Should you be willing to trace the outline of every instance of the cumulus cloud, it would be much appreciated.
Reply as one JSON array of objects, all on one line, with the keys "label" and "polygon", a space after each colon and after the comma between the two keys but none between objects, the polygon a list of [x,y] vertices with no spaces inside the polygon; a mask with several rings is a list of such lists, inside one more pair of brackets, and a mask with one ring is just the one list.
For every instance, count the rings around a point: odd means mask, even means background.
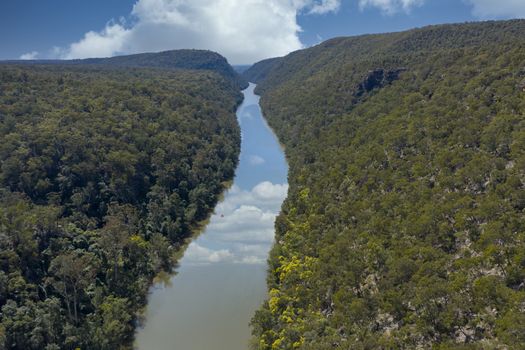
[{"label": "cumulus cloud", "polygon": [[227,213],[231,213],[241,205],[257,207],[264,211],[270,211],[277,212],[279,209],[282,202],[286,197],[288,189],[288,184],[274,184],[268,181],[264,181],[253,187],[250,191],[242,190],[237,186],[234,185],[229,191],[226,200],[218,204],[216,208],[216,213],[220,215],[224,215]]},{"label": "cumulus cloud", "polygon": [[257,207],[253,206],[242,205],[229,214],[219,218],[210,223],[209,230],[218,234],[216,238],[221,241],[227,241],[253,243],[271,242],[273,239],[273,226],[277,213],[269,211],[265,211]]},{"label": "cumulus cloud", "polygon": [[525,17],[525,1],[521,0],[501,0],[497,1],[491,0],[464,0],[473,6],[473,13],[476,17],[483,18],[505,18],[510,17],[514,18],[521,17]]},{"label": "cumulus cloud", "polygon": [[266,260],[265,259],[260,257],[261,256],[244,256],[246,257],[242,257],[241,260],[236,261],[236,263],[245,264],[251,264],[249,265],[256,264],[261,264],[265,263]]},{"label": "cumulus cloud", "polygon": [[249,157],[249,161],[251,165],[261,165],[265,163],[265,159],[260,156],[256,155],[250,155]]},{"label": "cumulus cloud", "polygon": [[311,6],[310,4],[311,7],[309,11],[310,14],[323,14],[331,12],[335,12],[339,10],[340,6],[341,5],[340,0],[327,0],[319,3],[311,2],[310,0]]},{"label": "cumulus cloud", "polygon": [[[71,44],[68,49],[63,50],[62,58],[71,59],[91,57],[108,57],[120,52],[124,52],[126,44],[132,33],[132,31],[125,29],[121,24],[109,23],[103,31],[99,32],[91,31],[85,34],[83,39],[78,42]],[[60,51],[59,47],[54,49]]]},{"label": "cumulus cloud", "polygon": [[39,53],[36,51],[31,51],[33,52],[26,53],[21,55],[20,58],[22,60],[32,60],[36,59]]},{"label": "cumulus cloud", "polygon": [[225,249],[217,250],[213,250],[202,246],[195,242],[188,247],[185,253],[185,257],[194,263],[200,264],[215,263],[229,261],[233,259],[233,255],[230,251]]},{"label": "cumulus cloud", "polygon": [[424,0],[359,0],[359,6],[361,10],[362,10],[368,7],[374,7],[379,9],[385,14],[391,15],[401,11],[408,12],[414,7],[421,6],[424,2]]},{"label": "cumulus cloud", "polygon": [[269,200],[276,199],[283,200],[286,196],[288,188],[288,184],[274,184],[268,181],[264,181],[255,186],[252,191],[256,198],[261,198],[265,200]]},{"label": "cumulus cloud", "polygon": [[298,13],[311,14],[323,14],[337,11],[340,6],[340,0],[137,0],[131,13],[132,24],[110,22],[103,30],[87,32],[82,39],[61,50],[60,58],[71,58],[104,57],[118,54],[186,48],[207,49],[216,51],[224,55],[233,63],[251,63],[269,57],[281,56],[303,47],[298,35],[301,29],[297,22]]},{"label": "cumulus cloud", "polygon": [[288,184],[275,184],[266,181],[258,184],[250,190],[243,190],[236,186],[232,187],[228,192],[223,202],[219,203],[206,229],[206,234],[200,236],[189,247],[183,258],[185,264],[204,264],[226,262],[248,264],[261,264],[265,262],[274,239],[274,224],[282,203],[287,194]]}]

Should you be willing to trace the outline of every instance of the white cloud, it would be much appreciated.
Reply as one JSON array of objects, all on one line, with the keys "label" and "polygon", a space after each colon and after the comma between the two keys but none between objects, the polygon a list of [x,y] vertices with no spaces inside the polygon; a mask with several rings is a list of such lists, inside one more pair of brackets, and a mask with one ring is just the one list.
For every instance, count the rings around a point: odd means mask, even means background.
[{"label": "white cloud", "polygon": [[525,0],[497,0],[499,1],[491,0],[464,0],[469,4],[473,5],[473,13],[476,17],[483,18],[506,18],[510,17],[512,18],[525,17]]},{"label": "white cloud", "polygon": [[327,0],[319,3],[314,3],[311,7],[309,11],[310,14],[323,14],[331,12],[335,12],[339,10],[341,4],[340,0]]},{"label": "white cloud", "polygon": [[215,212],[220,215],[225,215],[232,212],[241,205],[257,207],[264,211],[278,212],[281,204],[286,197],[288,189],[288,184],[276,184],[266,181],[258,184],[249,191],[242,190],[238,187],[234,185],[228,192],[226,200],[217,205]]},{"label": "white cloud", "polygon": [[425,0],[359,0],[359,6],[362,11],[367,7],[375,7],[381,10],[385,14],[391,15],[401,11],[408,13],[413,8],[419,6],[423,4]]},{"label": "white cloud", "polygon": [[268,243],[272,242],[274,235],[274,224],[277,212],[266,211],[254,206],[243,205],[228,214],[211,221],[208,230],[218,234],[216,238],[220,241],[235,242],[264,243]]},{"label": "white cloud", "polygon": [[31,51],[33,52],[26,53],[20,56],[20,59],[23,60],[32,60],[36,59],[39,54],[37,51]]},{"label": "white cloud", "polygon": [[184,257],[195,264],[220,263],[219,262],[231,261],[233,259],[233,255],[230,251],[225,249],[217,250],[213,250],[202,246],[195,242],[193,242],[188,248],[185,253]]},{"label": "white cloud", "polygon": [[[132,31],[125,29],[122,25],[114,23],[109,23],[103,31],[99,32],[91,31],[85,34],[83,39],[70,45],[69,49],[64,50],[62,58],[71,59],[91,57],[108,57],[124,51],[125,49],[126,43],[132,33]],[[60,51],[59,47],[54,49],[55,50]]]},{"label": "white cloud", "polygon": [[250,264],[248,265],[257,264],[261,264],[265,263],[266,259],[256,256],[246,256],[239,260],[235,261],[236,263],[243,264]]},{"label": "white cloud", "polygon": [[253,120],[254,117],[253,116],[250,112],[251,111],[245,111],[245,112],[241,114],[240,118],[243,119]]},{"label": "white cloud", "polygon": [[[243,264],[250,264],[248,265],[257,264],[263,264],[267,261],[268,253],[271,247],[271,243],[249,244],[243,243],[234,245],[234,250],[236,253],[237,257],[234,261],[234,263]],[[273,237],[272,240],[273,243]]]},{"label": "white cloud", "polygon": [[261,182],[249,190],[242,190],[236,186],[232,187],[225,196],[225,200],[217,205],[215,213],[211,218],[205,233],[191,243],[183,259],[185,264],[200,264],[226,262],[248,264],[261,264],[265,262],[270,248],[274,240],[274,224],[282,203],[287,194],[288,184],[273,184],[269,182]]},{"label": "white cloud", "polygon": [[267,200],[277,199],[282,201],[286,197],[288,189],[288,184],[274,184],[270,182],[266,181],[260,183],[253,188],[252,191],[256,198],[261,198]]},{"label": "white cloud", "polygon": [[265,163],[265,159],[260,156],[256,155],[252,155],[249,157],[249,161],[251,165],[261,165]]},{"label": "white cloud", "polygon": [[301,29],[297,22],[297,13],[322,14],[338,11],[341,0],[137,0],[132,10],[133,24],[128,26],[122,20],[118,23],[111,22],[100,32],[90,31],[82,39],[61,50],[60,58],[79,58],[112,56],[116,54],[166,50],[184,48],[209,49],[224,54],[233,64],[250,63],[269,57],[281,56],[303,47],[298,35]]}]

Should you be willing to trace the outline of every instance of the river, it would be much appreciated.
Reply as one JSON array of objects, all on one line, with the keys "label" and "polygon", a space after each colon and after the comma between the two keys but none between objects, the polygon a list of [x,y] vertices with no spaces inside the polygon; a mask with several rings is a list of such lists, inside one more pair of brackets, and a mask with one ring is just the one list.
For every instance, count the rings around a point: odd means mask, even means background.
[{"label": "river", "polygon": [[254,94],[255,85],[251,84],[244,92],[244,101],[237,111],[237,116],[241,129],[242,140],[240,159],[233,184],[216,208],[204,232],[190,243],[168,284],[153,285],[148,301],[144,326],[137,330],[135,348],[141,350],[246,350],[251,336],[249,322],[255,311],[266,298],[266,284],[267,256],[274,239],[274,220],[288,191],[287,178],[288,169],[283,152],[275,136],[265,122],[260,109],[258,96]]}]

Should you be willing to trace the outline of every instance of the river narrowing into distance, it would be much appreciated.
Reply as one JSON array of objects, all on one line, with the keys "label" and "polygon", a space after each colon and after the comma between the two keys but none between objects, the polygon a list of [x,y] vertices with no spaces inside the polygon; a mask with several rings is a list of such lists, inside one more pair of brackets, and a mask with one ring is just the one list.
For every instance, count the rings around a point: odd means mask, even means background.
[{"label": "river narrowing into distance", "polygon": [[241,129],[242,139],[240,159],[233,185],[226,193],[223,199],[217,206],[205,230],[189,245],[168,284],[159,284],[152,287],[146,312],[144,326],[137,330],[135,348],[141,350],[247,350],[251,335],[249,325],[250,320],[267,295],[266,281],[267,257],[274,239],[274,222],[288,191],[287,178],[288,169],[282,148],[263,118],[259,104],[259,97],[254,94],[255,85],[251,84],[244,92],[244,101],[237,111],[237,116]]}]

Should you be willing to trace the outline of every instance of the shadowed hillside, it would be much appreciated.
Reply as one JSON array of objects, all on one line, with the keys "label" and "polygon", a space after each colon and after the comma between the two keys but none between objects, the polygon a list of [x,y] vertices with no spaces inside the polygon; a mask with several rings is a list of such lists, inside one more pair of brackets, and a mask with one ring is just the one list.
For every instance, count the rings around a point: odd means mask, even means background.
[{"label": "shadowed hillside", "polygon": [[245,79],[251,82],[257,83],[262,82],[266,79],[268,74],[272,71],[272,69],[276,68],[282,60],[282,58],[271,58],[256,63],[252,66],[245,70],[242,74]]}]

